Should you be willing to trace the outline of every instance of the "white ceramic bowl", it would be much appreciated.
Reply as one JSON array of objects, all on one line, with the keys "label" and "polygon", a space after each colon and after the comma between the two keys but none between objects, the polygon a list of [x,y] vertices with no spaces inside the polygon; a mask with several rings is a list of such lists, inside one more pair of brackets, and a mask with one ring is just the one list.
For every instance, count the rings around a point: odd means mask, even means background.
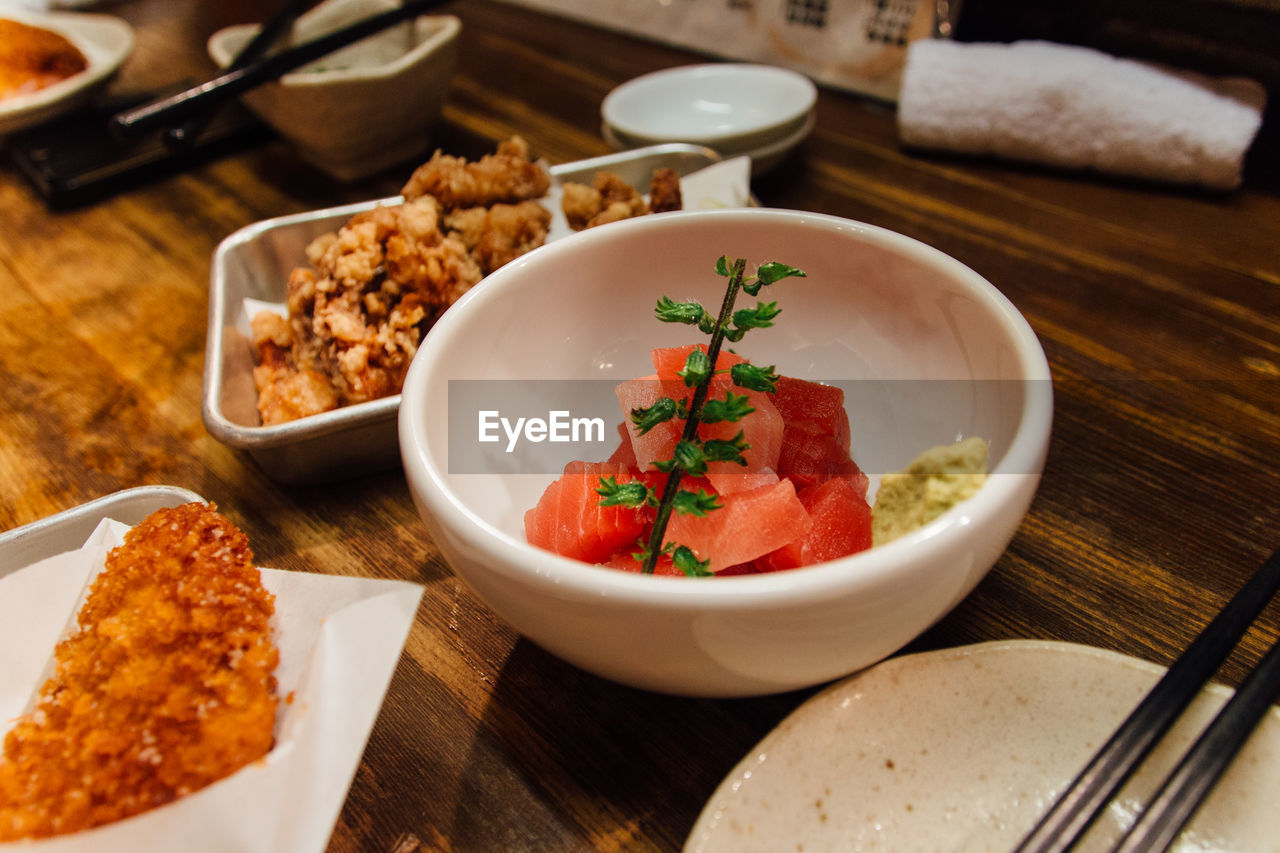
[{"label": "white ceramic bowl", "polygon": [[[262,120],[294,145],[303,159],[341,180],[354,180],[425,155],[430,147],[430,129],[437,121],[456,66],[459,20],[453,16],[421,16],[354,44],[244,94],[241,100]],[[397,5],[393,0],[328,0],[299,18],[288,41],[293,44],[305,42],[352,22],[384,11]],[[227,27],[213,34],[208,41],[209,55],[224,68],[260,29],[258,24]]]},{"label": "white ceramic bowl", "polygon": [[[492,274],[448,310],[426,337],[405,382],[399,414],[401,452],[412,495],[429,531],[458,575],[501,617],[541,647],[588,671],[636,687],[686,695],[729,697],[780,692],[832,680],[891,655],[955,606],[987,572],[1011,539],[1036,490],[1051,429],[1052,393],[1047,363],[1035,335],[1011,303],[974,271],[922,243],[869,225],[818,214],[758,209],[670,213],[633,219],[578,234],[535,251]],[[992,475],[976,495],[915,533],[854,556],[790,572],[702,580],[638,575],[580,563],[527,545],[521,519],[555,475],[451,472],[450,445],[474,441],[475,412],[450,410],[451,380],[622,380],[651,372],[649,349],[699,340],[696,331],[652,320],[654,301],[663,294],[718,307],[725,283],[712,269],[719,254],[799,265],[809,277],[785,280],[761,295],[784,308],[776,327],[754,331],[735,349],[790,376],[842,382],[852,422],[854,459],[872,476],[901,467],[927,446],[980,434],[992,444]]]},{"label": "white ceramic bowl", "polygon": [[715,63],[676,67],[644,75],[621,85],[608,94],[601,105],[602,118],[616,136],[630,147],[677,141],[708,145],[723,154],[744,152],[773,142],[795,132],[815,106],[817,94],[816,86],[802,74],[773,66],[738,63]]},{"label": "white ceramic bowl", "polygon": [[[770,171],[778,165],[809,136],[816,123],[816,116],[811,112],[800,120],[799,124],[792,129],[789,125],[786,133],[775,141],[769,142],[759,147],[738,151],[717,151],[722,157],[748,156],[751,160],[751,175],[760,176]],[[643,146],[621,136],[607,124],[602,124],[601,129],[602,138],[614,149],[620,151],[634,149]]]},{"label": "white ceramic bowl", "polygon": [[55,32],[66,38],[82,51],[88,63],[86,70],[59,82],[33,92],[0,100],[0,136],[46,121],[85,103],[108,83],[129,55],[134,45],[134,33],[128,22],[110,15],[50,12],[44,13],[7,7],[0,12],[5,17]]}]

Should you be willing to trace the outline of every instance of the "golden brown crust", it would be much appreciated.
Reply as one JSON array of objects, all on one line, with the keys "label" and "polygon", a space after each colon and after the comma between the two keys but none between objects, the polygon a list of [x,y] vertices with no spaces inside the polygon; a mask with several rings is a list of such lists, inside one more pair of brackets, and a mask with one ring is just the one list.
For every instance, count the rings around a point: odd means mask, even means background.
[{"label": "golden brown crust", "polygon": [[63,36],[49,30],[9,19],[0,18],[0,99],[36,91],[59,82],[83,71],[89,66],[82,52]]},{"label": "golden brown crust", "polygon": [[35,710],[21,719],[5,738],[0,771],[0,841],[55,835],[92,827],[137,814],[199,789],[265,755],[272,747],[277,698],[274,674],[279,655],[269,635],[274,598],[264,590],[245,535],[212,507],[194,503],[154,513],[127,533],[124,544],[111,551],[78,616],[76,631],[55,649],[56,673],[43,687]]}]

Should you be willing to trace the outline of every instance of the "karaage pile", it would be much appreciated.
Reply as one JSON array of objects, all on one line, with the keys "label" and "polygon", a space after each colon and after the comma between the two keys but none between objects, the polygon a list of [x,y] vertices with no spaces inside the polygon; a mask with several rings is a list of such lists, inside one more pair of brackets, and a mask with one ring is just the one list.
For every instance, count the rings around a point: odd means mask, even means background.
[{"label": "karaage pile", "polygon": [[551,181],[545,167],[530,160],[527,144],[517,136],[500,144],[496,153],[471,162],[439,152],[415,171],[401,191],[405,201],[357,214],[338,231],[318,238],[306,250],[311,267],[294,269],[287,286],[287,318],[261,313],[252,319],[258,408],[263,424],[270,425],[398,393],[424,333],[436,318],[484,275],[545,241],[551,213],[534,200],[546,194]]},{"label": "karaage pile", "polygon": [[[424,334],[441,313],[484,276],[546,242],[552,213],[541,201],[550,189],[550,174],[543,164],[531,160],[526,141],[514,136],[475,162],[438,152],[416,169],[402,189],[403,202],[358,213],[337,231],[318,238],[306,249],[310,266],[294,269],[287,284],[286,317],[264,311],[251,319],[259,413],[263,425],[275,425],[349,405],[397,394]],[[658,169],[652,180],[649,201],[615,174],[600,172],[592,185],[565,183],[562,207],[573,230],[681,207],[679,177],[670,169]]]}]

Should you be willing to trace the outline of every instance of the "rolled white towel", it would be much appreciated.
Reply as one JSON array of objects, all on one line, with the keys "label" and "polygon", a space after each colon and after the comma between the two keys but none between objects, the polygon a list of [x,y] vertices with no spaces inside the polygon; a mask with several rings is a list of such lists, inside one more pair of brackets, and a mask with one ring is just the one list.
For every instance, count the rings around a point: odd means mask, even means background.
[{"label": "rolled white towel", "polygon": [[1215,189],[1232,189],[1241,183],[1244,156],[1260,125],[1266,91],[1252,80],[1213,78],[1167,71],[1086,48],[1034,41],[1005,44],[967,43],[927,39],[913,42],[908,51],[898,102],[898,130],[905,145],[996,156],[1161,181],[1196,184]]}]

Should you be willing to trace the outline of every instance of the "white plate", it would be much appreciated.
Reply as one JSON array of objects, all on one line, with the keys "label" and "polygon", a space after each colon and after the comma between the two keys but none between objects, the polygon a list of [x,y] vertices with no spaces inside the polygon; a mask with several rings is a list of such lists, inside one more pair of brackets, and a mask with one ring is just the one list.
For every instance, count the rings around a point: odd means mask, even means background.
[{"label": "white plate", "polygon": [[601,107],[602,119],[625,140],[636,143],[689,142],[737,152],[765,144],[815,108],[817,88],[804,74],[773,66],[738,63],[713,63],[678,67],[647,74],[622,84],[606,96]]},{"label": "white plate", "polygon": [[[771,170],[784,160],[812,131],[816,124],[816,114],[812,112],[801,118],[799,125],[781,138],[750,150],[716,150],[722,157],[746,156],[750,158],[752,166],[751,170],[752,176],[760,176]],[[617,131],[605,123],[601,123],[601,136],[616,152],[639,147],[618,135]]]},{"label": "white plate", "polygon": [[[1011,849],[1164,671],[1160,666],[1081,644],[1009,640],[896,658],[840,682],[806,702],[755,747],[724,780],[703,811],[686,843],[686,853],[798,850],[974,851]],[[1280,816],[1273,803],[1280,786],[1280,710],[1274,707],[1173,849],[1239,851],[1280,851]],[[1138,802],[1150,793],[1232,691],[1216,684],[1204,690],[1158,750],[1086,837],[1082,850],[1104,849],[1130,823]]]},{"label": "white plate", "polygon": [[0,99],[0,136],[46,120],[84,103],[117,71],[131,51],[134,43],[133,29],[122,19],[109,15],[74,13],[41,13],[6,7],[0,10],[0,16],[59,33],[81,50],[88,62],[88,67],[82,72],[57,83],[31,93]]}]

